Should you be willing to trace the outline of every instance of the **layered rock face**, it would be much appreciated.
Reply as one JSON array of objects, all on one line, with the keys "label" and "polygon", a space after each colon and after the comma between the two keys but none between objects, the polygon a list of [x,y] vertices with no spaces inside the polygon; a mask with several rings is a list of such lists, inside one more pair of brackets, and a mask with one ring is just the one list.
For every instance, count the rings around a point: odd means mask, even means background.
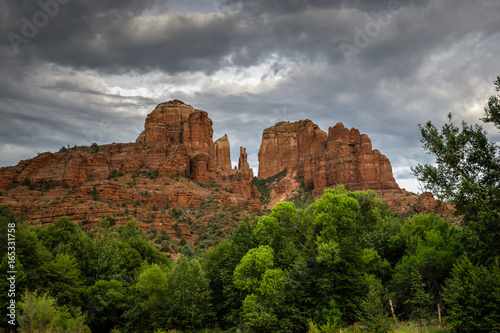
[{"label": "layered rock face", "polygon": [[238,170],[243,176],[245,178],[251,181],[253,177],[253,171],[249,166],[249,164],[247,160],[247,155],[246,148],[242,147],[240,147],[240,155],[238,165]]},{"label": "layered rock face", "polygon": [[[103,212],[117,214],[116,218],[125,221],[131,218],[130,211],[139,210],[131,216],[148,220],[157,215],[155,223],[170,220],[168,211],[157,213],[159,207],[199,207],[207,202],[239,207],[255,211],[262,208],[257,188],[251,184],[253,172],[249,165],[246,148],[241,147],[237,168],[231,169],[230,143],[226,134],[213,143],[212,122],[206,111],[198,110],[177,100],[159,104],[146,118],[144,130],[134,143],[63,149],[57,153],[44,153],[11,167],[0,168],[0,204],[6,203],[18,213],[25,212],[35,220],[51,222],[61,216],[68,215],[80,221],[89,219],[96,222]],[[388,159],[377,150],[373,150],[370,139],[355,128],[347,129],[341,122],[329,128],[328,135],[309,119],[295,122],[281,122],[264,130],[259,151],[259,178],[268,178],[286,169],[287,174],[268,184],[269,194],[269,207],[280,201],[289,200],[305,186],[313,188],[318,196],[323,188],[344,184],[350,191],[371,189],[384,194],[383,199],[400,212],[412,210],[449,212],[451,208],[435,200],[431,194],[425,193],[419,197],[399,189],[392,174],[392,168]],[[110,175],[121,173],[121,179]],[[51,194],[45,195],[48,187]]]},{"label": "layered rock face", "polygon": [[213,149],[212,134],[213,136],[212,122],[207,112],[201,110],[197,110],[179,100],[162,103],[157,106],[154,111],[149,114],[146,119],[144,132],[139,136],[136,142],[142,141],[148,144],[164,144],[168,145],[175,144],[183,144],[187,149],[191,157],[201,153],[213,156]]},{"label": "layered rock face", "polygon": [[228,139],[227,134],[225,134],[225,135],[217,140],[214,144],[214,149],[216,161],[216,166],[221,169],[231,169],[230,148],[229,140]]},{"label": "layered rock face", "polygon": [[322,146],[327,136],[319,127],[310,120],[301,120],[297,122],[280,122],[273,126],[264,130],[261,144],[258,155],[259,161],[259,178],[267,178],[285,169],[289,171],[296,169],[305,156],[312,156],[323,150]]},{"label": "layered rock face", "polygon": [[34,186],[39,188],[49,184],[73,186],[83,186],[90,182],[106,181],[112,170],[128,175],[134,174],[138,175],[155,173],[157,177],[169,179],[165,183],[180,177],[193,180],[197,182],[213,184],[235,196],[242,196],[237,200],[232,198],[225,201],[229,203],[239,202],[241,206],[259,208],[258,194],[250,184],[252,172],[246,160],[246,151],[242,147],[241,165],[240,169],[231,169],[230,150],[229,141],[226,135],[214,143],[212,137],[213,133],[212,122],[205,111],[195,109],[178,100],[159,104],[146,118],[144,130],[137,139],[135,143],[106,145],[94,147],[76,147],[57,153],[44,153],[32,159],[23,161],[12,167],[0,168],[0,190],[6,190],[14,186],[26,183],[26,179]]},{"label": "layered rock face", "polygon": [[267,178],[285,169],[299,181],[316,189],[320,189],[342,184],[351,190],[363,190],[370,189],[380,192],[387,190],[396,190],[400,188],[395,181],[389,160],[377,150],[372,150],[371,142],[367,135],[361,135],[358,129],[353,128],[349,131],[341,122],[329,128],[328,135],[310,120],[303,120],[296,122],[281,122],[269,128],[264,130],[262,142],[259,152],[259,178]]}]

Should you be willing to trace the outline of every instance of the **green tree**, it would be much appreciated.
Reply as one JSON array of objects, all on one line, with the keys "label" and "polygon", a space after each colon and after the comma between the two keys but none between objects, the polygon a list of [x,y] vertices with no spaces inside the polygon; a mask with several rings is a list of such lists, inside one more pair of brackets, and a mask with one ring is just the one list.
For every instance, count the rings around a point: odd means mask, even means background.
[{"label": "green tree", "polygon": [[123,305],[124,312],[120,329],[126,332],[150,331],[167,326],[169,318],[168,311],[168,277],[169,267],[156,264],[149,265],[145,264],[141,268],[135,283],[132,287],[127,289],[127,296],[126,301]]},{"label": "green tree", "polygon": [[382,283],[373,275],[366,274],[365,278],[367,286],[367,293],[360,303],[360,310],[358,311],[358,315],[361,320],[361,323],[367,327],[370,331],[379,332],[386,332],[390,330],[392,319],[388,315],[387,303],[388,299]]},{"label": "green tree", "polygon": [[97,154],[100,150],[100,148],[98,144],[94,142],[95,143],[92,143],[90,147],[91,147],[91,149],[92,153]]},{"label": "green tree", "polygon": [[109,280],[114,279],[120,281],[126,280],[126,270],[121,267],[121,258],[120,241],[115,233],[108,229],[96,228],[96,229],[93,235],[93,239],[96,249],[95,281],[104,280]]},{"label": "green tree", "polygon": [[204,327],[212,320],[213,313],[211,303],[211,291],[209,287],[209,282],[202,267],[197,259],[189,259],[181,255],[168,275],[168,287],[169,321],[175,327],[186,329],[194,329]]},{"label": "green tree", "polygon": [[258,331],[269,331],[274,329],[278,329],[278,319],[279,307],[283,302],[285,298],[285,275],[281,269],[267,269],[264,273],[257,289],[251,294],[246,297],[242,305],[242,314],[246,325],[249,327]]},{"label": "green tree", "polygon": [[125,299],[125,289],[120,281],[112,280],[108,281],[100,280],[93,285],[87,288],[83,294],[83,309],[87,316],[87,321],[93,332],[100,332],[107,333],[113,328],[118,326],[122,312],[120,305]]},{"label": "green tree", "polygon": [[497,257],[488,267],[480,265],[474,265],[466,256],[454,266],[451,277],[446,281],[446,285],[444,289],[444,297],[445,303],[448,308],[445,320],[452,327],[454,331],[463,332],[491,332],[500,330],[500,259]]},{"label": "green tree", "polygon": [[61,253],[68,254],[78,259],[77,264],[85,281],[91,283],[95,281],[95,264],[96,256],[95,245],[87,234],[74,223],[66,217],[60,217],[54,224],[44,228],[35,228],[38,238],[42,243],[54,256]]},{"label": "green tree", "polygon": [[203,266],[209,280],[213,296],[212,301],[221,328],[228,329],[235,326],[241,321],[240,314],[242,303],[247,293],[235,287],[234,282],[234,270],[246,253],[252,248],[258,245],[249,218],[245,217],[238,225],[231,235],[229,240],[223,241],[204,255]]},{"label": "green tree", "polygon": [[270,246],[274,251],[274,259],[276,265],[285,269],[292,265],[297,258],[299,251],[299,247],[306,243],[307,239],[306,235],[307,231],[307,226],[302,224],[294,203],[282,202],[275,205],[269,215],[260,217],[254,230],[255,237],[260,244]]},{"label": "green tree", "polygon": [[[448,122],[440,131],[429,121],[423,126],[419,125],[425,150],[436,157],[436,165],[418,165],[411,170],[423,184],[425,188],[431,191],[440,198],[454,203],[457,210],[457,214],[462,215],[466,229],[468,246],[471,257],[476,261],[485,263],[500,255],[500,249],[497,245],[500,241],[500,147],[496,143],[489,140],[483,127],[479,125],[472,125],[462,122],[461,129],[453,124],[451,114]],[[481,120],[492,123],[500,130],[499,103],[499,94],[491,97],[485,109],[485,117]],[[497,93],[500,89],[500,78],[496,79],[495,84]]]},{"label": "green tree", "polygon": [[409,304],[411,311],[410,316],[417,319],[430,319],[430,313],[429,308],[432,302],[431,297],[428,293],[425,292],[425,288],[426,286],[424,282],[422,282],[422,277],[418,271],[411,272],[411,282],[412,284],[411,289],[412,293],[411,298],[405,301],[405,304]]},{"label": "green tree", "polygon": [[433,302],[440,299],[444,282],[449,276],[455,262],[462,255],[462,249],[460,245],[460,234],[458,230],[439,217],[433,214],[417,214],[405,222],[400,233],[391,239],[394,245],[404,254],[395,267],[391,282],[391,290],[396,293],[395,300],[401,312],[409,314],[417,311],[413,303],[405,302],[414,298],[415,292],[415,279],[412,275],[417,274],[425,286],[424,292],[432,296]]},{"label": "green tree", "polygon": [[20,331],[28,333],[34,332],[45,333],[43,332],[66,333],[90,333],[90,329],[84,323],[86,318],[81,312],[79,308],[74,309],[74,314],[71,314],[67,307],[57,307],[56,299],[45,294],[38,296],[36,292],[25,291],[19,304],[21,313],[18,319]]},{"label": "green tree", "polygon": [[85,324],[86,316],[82,314],[79,308],[76,308],[76,310],[71,311],[65,306],[61,307],[58,307],[56,313],[53,323],[52,333],[91,333],[90,328]]},{"label": "green tree", "polygon": [[303,223],[308,226],[307,256],[304,262],[310,266],[310,271],[307,284],[312,283],[308,287],[308,296],[313,300],[311,306],[316,309],[316,322],[321,321],[321,309],[327,308],[333,299],[343,315],[343,321],[350,323],[356,321],[356,310],[363,295],[364,284],[363,275],[364,271],[363,254],[357,233],[361,226],[357,220],[360,210],[360,204],[356,199],[348,195],[342,186],[338,186],[336,190],[332,189],[325,189],[323,196],[308,207],[302,216]]},{"label": "green tree", "polygon": [[55,297],[60,305],[78,305],[81,300],[80,298],[84,288],[84,283],[76,260],[72,255],[60,253],[56,255],[54,259],[46,263],[42,268],[43,272],[42,276],[43,282],[43,289],[48,292],[51,296]]},{"label": "green tree", "polygon": [[35,231],[37,227],[26,228],[19,225],[16,232],[16,252],[18,260],[22,264],[26,277],[26,288],[29,290],[36,290],[41,288],[44,282],[43,274],[45,265],[53,258],[53,256],[40,241]]},{"label": "green tree", "polygon": [[259,288],[261,278],[267,269],[273,268],[274,264],[274,250],[270,247],[266,245],[262,245],[257,248],[251,249],[242,259],[234,271],[234,284],[238,289],[245,290],[251,293],[255,291]]},{"label": "green tree", "polygon": [[497,93],[500,92],[500,77],[497,76],[497,78],[494,82],[495,88],[497,94],[490,97],[487,104],[485,108],[485,116],[482,120],[485,122],[494,124],[500,130],[500,94]]},{"label": "green tree", "polygon": [[53,325],[57,309],[56,300],[46,294],[39,296],[37,294],[27,291],[23,294],[21,302],[19,302],[21,313],[18,319],[19,325],[22,332],[49,332]]},{"label": "green tree", "polygon": [[142,271],[138,278],[135,288],[139,293],[144,301],[141,303],[141,307],[146,311],[153,311],[156,309],[163,307],[167,299],[168,290],[167,273],[166,271],[156,264],[154,264]]}]

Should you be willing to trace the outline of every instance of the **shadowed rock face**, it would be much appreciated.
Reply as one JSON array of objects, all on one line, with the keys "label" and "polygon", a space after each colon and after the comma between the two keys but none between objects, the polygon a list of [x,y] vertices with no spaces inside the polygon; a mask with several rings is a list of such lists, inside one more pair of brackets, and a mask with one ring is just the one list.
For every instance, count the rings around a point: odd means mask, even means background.
[{"label": "shadowed rock face", "polygon": [[217,140],[214,144],[214,149],[217,167],[221,169],[230,169],[232,168],[231,164],[230,151],[230,144],[226,133],[225,135]]},{"label": "shadowed rock face", "polygon": [[309,120],[303,120],[296,122],[280,122],[273,126],[264,130],[261,145],[259,151],[259,178],[267,178],[285,169],[291,171],[297,168],[303,160],[305,156],[313,156],[319,152],[324,150],[322,147],[327,136],[316,124]]},{"label": "shadowed rock face", "polygon": [[371,142],[367,135],[361,135],[358,129],[353,128],[349,131],[341,122],[329,128],[328,135],[310,120],[302,120],[297,122],[281,122],[264,130],[261,146],[259,150],[259,178],[267,178],[285,169],[289,170],[288,174],[294,174],[298,181],[316,189],[320,189],[341,184],[352,190],[361,190],[372,189],[376,191],[391,190],[399,190],[392,173],[392,168],[388,159],[377,150],[372,150]]}]

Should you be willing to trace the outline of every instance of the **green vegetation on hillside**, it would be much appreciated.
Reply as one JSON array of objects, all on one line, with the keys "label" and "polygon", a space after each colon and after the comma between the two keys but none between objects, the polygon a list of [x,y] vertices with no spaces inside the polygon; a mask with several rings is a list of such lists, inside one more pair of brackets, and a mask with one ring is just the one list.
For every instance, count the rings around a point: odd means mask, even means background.
[{"label": "green vegetation on hillside", "polygon": [[[407,321],[424,323],[436,322],[438,305],[446,323],[456,330],[500,330],[500,270],[498,258],[486,267],[472,262],[462,245],[466,233],[432,214],[417,214],[410,218],[395,215],[371,192],[347,192],[340,186],[336,189],[326,189],[323,196],[304,209],[297,209],[293,203],[285,202],[277,204],[268,216],[261,216],[257,220],[243,219],[234,230],[231,236],[208,251],[197,255],[188,245],[182,246],[180,258],[174,263],[148,241],[144,232],[132,221],[124,226],[112,226],[105,216],[93,232],[88,234],[66,218],[61,218],[53,225],[46,227],[23,225],[4,205],[0,210],[0,221],[3,238],[9,223],[16,225],[17,266],[18,322],[23,332],[28,332],[26,317],[42,303],[51,308],[48,323],[55,330],[72,325],[80,328],[66,332],[83,332],[84,324],[94,332],[108,332],[113,328],[123,332],[153,332],[160,329],[175,329],[189,332],[209,328],[231,331],[266,332],[326,332],[345,327],[360,331],[388,331]],[[5,258],[0,273],[2,281],[6,281],[6,262]],[[2,327],[8,328],[5,315],[6,307],[2,306]],[[6,293],[2,293],[1,304],[7,304]],[[2,241],[2,254],[7,252],[6,243]],[[392,302],[395,318],[390,310]]]},{"label": "green vegetation on hillside", "polygon": [[260,200],[264,206],[268,204],[270,200],[270,190],[268,186],[270,184],[275,183],[273,182],[278,182],[287,175],[287,169],[284,170],[272,176],[265,179],[260,179],[256,177],[252,178],[251,184],[256,186],[259,192],[260,196]]}]

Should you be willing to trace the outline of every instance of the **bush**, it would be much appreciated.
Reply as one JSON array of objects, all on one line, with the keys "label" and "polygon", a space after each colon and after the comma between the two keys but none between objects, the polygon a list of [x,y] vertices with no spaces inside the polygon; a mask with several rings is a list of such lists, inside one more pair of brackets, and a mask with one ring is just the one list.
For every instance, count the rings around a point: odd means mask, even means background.
[{"label": "bush", "polygon": [[120,171],[115,170],[117,169],[112,169],[114,170],[111,170],[107,178],[108,180],[124,176],[124,173]]},{"label": "bush", "polygon": [[170,216],[175,219],[176,219],[182,216],[184,212],[185,211],[181,208],[177,209],[176,208],[172,208],[171,213],[170,211]]},{"label": "bush", "polygon": [[93,144],[92,142],[91,149],[92,153],[97,154],[100,150],[100,148],[98,144],[94,142]]},{"label": "bush", "polygon": [[97,201],[99,200],[99,195],[95,184],[92,189],[93,190],[90,190],[86,193],[89,194],[92,198],[92,200]]},{"label": "bush", "polygon": [[21,184],[23,186],[30,186],[31,184],[31,180],[28,178],[26,176]]}]

